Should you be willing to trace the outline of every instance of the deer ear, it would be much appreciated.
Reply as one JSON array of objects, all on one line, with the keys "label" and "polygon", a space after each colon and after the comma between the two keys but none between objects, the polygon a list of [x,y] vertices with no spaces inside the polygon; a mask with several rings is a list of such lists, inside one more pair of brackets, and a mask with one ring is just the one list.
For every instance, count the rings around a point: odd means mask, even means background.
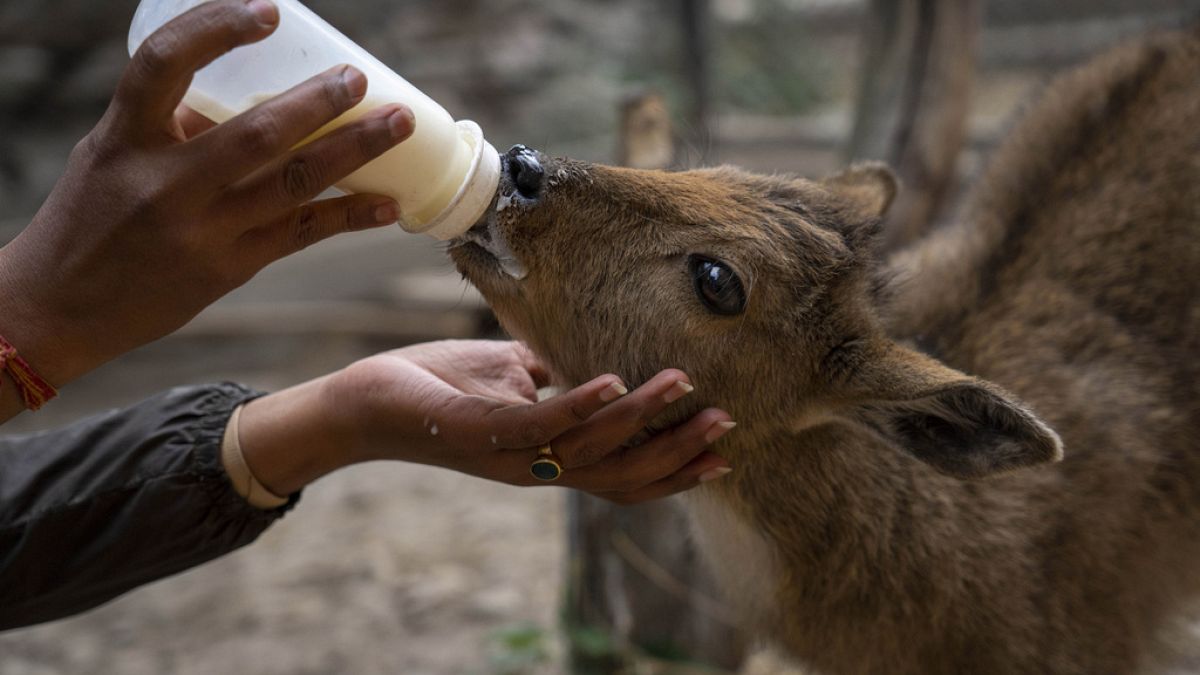
[{"label": "deer ear", "polygon": [[1060,437],[1034,414],[997,386],[969,376],[913,351],[889,343],[881,356],[864,360],[852,379],[854,417],[899,447],[943,473],[962,478],[974,478],[1020,467],[1061,460],[1063,452]]},{"label": "deer ear", "polygon": [[898,180],[892,171],[883,163],[875,162],[865,162],[854,165],[842,172],[824,179],[821,184],[837,195],[856,214],[866,219],[880,218],[887,210],[898,192]]}]

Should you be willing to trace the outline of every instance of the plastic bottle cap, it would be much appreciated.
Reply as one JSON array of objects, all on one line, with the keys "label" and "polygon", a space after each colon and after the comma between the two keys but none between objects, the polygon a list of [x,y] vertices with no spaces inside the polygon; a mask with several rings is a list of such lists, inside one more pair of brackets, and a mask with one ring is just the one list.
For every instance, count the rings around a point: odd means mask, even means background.
[{"label": "plastic bottle cap", "polygon": [[468,119],[456,122],[460,132],[474,149],[474,155],[465,179],[452,201],[441,213],[427,223],[414,225],[401,225],[408,232],[428,235],[440,240],[448,240],[461,235],[471,228],[483,215],[494,199],[499,183],[501,166],[499,154],[491,144],[486,141],[478,124]]}]

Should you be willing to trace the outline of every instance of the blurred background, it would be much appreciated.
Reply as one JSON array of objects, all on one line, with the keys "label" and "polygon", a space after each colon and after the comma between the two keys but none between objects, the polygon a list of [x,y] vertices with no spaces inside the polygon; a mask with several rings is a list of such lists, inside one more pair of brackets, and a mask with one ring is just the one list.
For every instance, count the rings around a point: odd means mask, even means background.
[{"label": "blurred background", "polygon": [[[1051,75],[1124,38],[1200,17],[1200,0],[955,0],[310,0],[309,6],[460,117],[477,120],[498,148],[521,142],[549,153],[596,161],[675,167],[728,162],[762,172],[828,173],[855,157],[888,159],[913,188],[895,232],[944,220],[1019,110]],[[783,672],[770,656],[755,653],[751,639],[701,628],[656,645],[613,621],[611,607],[579,625],[591,554],[575,535],[588,509],[555,490],[518,490],[421,467],[372,465],[342,472],[310,487],[296,510],[249,548],[197,570],[155,584],[81,617],[0,635],[0,675],[73,673],[403,673],[415,675],[566,673],[571,653],[580,672],[714,672],[682,664],[719,641],[708,660],[742,672]],[[488,311],[449,265],[438,244],[391,229],[330,240],[275,266],[210,309],[179,333],[109,364],[72,386],[47,410],[4,425],[5,434],[50,427],[178,384],[229,379],[272,390],[336,369],[373,352],[429,339],[500,336]],[[22,230],[60,175],[68,152],[101,115],[126,62],[125,36],[136,0],[0,0],[0,245]],[[654,587],[691,586],[690,559],[641,560],[636,547],[621,559]],[[706,595],[686,613],[721,624],[721,606]]]}]

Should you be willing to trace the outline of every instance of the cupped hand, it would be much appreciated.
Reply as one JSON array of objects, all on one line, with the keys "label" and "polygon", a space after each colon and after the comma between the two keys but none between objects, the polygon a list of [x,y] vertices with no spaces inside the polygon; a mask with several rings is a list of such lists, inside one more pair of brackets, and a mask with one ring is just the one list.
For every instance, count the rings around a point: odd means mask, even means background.
[{"label": "cupped hand", "polygon": [[[553,484],[576,488],[625,505],[658,498],[688,489],[727,472],[729,463],[707,448],[734,426],[727,412],[705,408],[683,424],[648,436],[644,432],[662,412],[692,391],[685,373],[667,369],[629,393],[616,375],[604,375],[567,392],[537,402],[537,390],[547,384],[547,374],[533,355],[519,342],[447,341],[419,345],[367,358],[330,377],[323,385],[319,407],[339,422],[328,425],[342,430],[329,436],[304,432],[304,438],[342,438],[340,449],[345,460],[395,459],[445,467],[480,477],[521,486],[544,484],[529,473],[539,447],[548,444],[565,470]],[[268,397],[249,404],[243,413],[242,432],[243,446],[265,458],[249,464],[265,485],[284,494],[310,481],[313,476],[273,470],[284,447],[296,445],[277,435],[289,417],[295,424],[302,406],[289,406]],[[280,453],[270,451],[271,443],[278,443]]]},{"label": "cupped hand", "polygon": [[220,0],[199,6],[152,34],[133,57],[102,120],[72,151],[66,171],[28,228],[0,252],[0,330],[50,382],[60,385],[110,358],[176,330],[209,304],[248,280],[267,264],[333,234],[396,222],[398,206],[390,198],[362,194],[311,203],[321,191],[410,135],[414,124],[411,110],[387,105],[297,150],[291,148],[364,98],[366,77],[348,66],[336,67],[216,127],[180,105],[194,72],[232,48],[265,38],[278,24],[278,11],[265,0]]}]

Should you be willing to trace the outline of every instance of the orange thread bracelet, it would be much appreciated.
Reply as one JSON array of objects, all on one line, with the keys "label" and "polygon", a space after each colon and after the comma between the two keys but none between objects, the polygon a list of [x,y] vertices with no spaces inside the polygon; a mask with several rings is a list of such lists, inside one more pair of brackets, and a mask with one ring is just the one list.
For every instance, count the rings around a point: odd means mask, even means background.
[{"label": "orange thread bracelet", "polygon": [[0,335],[0,372],[7,370],[17,387],[27,409],[35,411],[57,396],[58,391],[41,377],[37,373],[25,360],[18,355],[15,347]]}]

